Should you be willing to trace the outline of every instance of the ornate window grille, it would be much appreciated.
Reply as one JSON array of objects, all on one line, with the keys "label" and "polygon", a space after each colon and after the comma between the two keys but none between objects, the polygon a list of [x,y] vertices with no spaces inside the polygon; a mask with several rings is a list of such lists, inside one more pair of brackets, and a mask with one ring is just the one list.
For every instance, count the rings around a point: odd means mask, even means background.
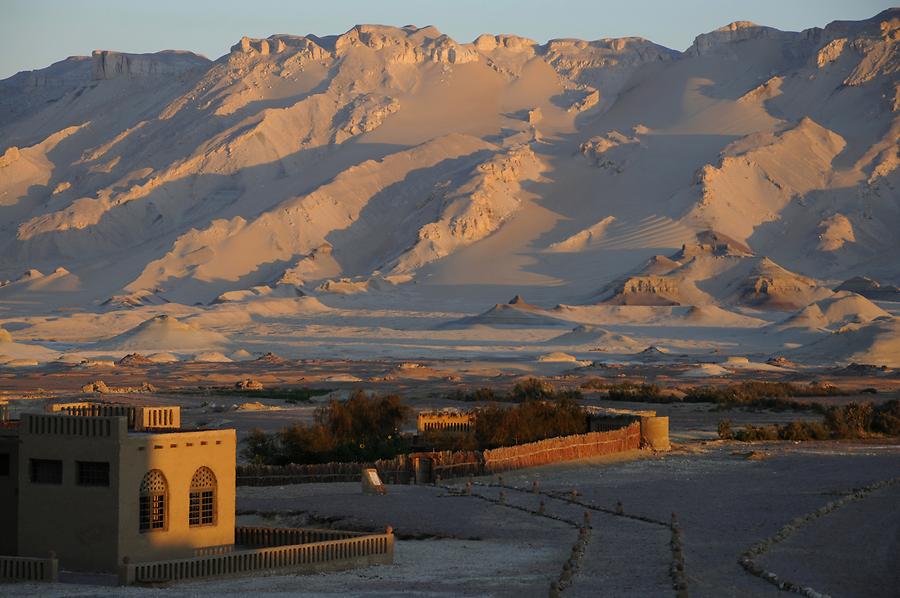
[{"label": "ornate window grille", "polygon": [[194,473],[191,483],[189,502],[189,523],[190,527],[215,525],[217,516],[216,501],[217,481],[214,473],[207,467],[201,467]]},{"label": "ornate window grille", "polygon": [[140,490],[139,523],[139,528],[141,532],[159,531],[167,529],[167,485],[166,478],[160,470],[154,469],[147,473],[143,479]]}]

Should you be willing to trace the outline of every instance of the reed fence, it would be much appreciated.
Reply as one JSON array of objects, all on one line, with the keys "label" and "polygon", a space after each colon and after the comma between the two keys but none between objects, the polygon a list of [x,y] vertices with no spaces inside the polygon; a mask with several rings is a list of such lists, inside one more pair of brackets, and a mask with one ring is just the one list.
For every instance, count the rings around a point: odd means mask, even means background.
[{"label": "reed fence", "polygon": [[488,475],[492,473],[627,451],[642,448],[641,426],[639,422],[633,422],[618,429],[552,438],[530,443],[481,451],[439,451],[415,453],[373,463],[334,463],[303,465],[292,464],[283,466],[243,465],[237,467],[237,485],[263,486],[318,482],[358,482],[364,469],[374,467],[385,484],[407,484],[416,480],[416,460],[421,459],[430,460],[430,480]]}]

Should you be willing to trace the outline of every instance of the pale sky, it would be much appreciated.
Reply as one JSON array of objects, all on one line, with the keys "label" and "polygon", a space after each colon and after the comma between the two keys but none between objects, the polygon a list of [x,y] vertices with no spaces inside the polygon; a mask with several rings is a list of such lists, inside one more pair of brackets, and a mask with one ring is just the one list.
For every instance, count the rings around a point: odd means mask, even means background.
[{"label": "pale sky", "polygon": [[215,60],[242,36],[263,37],[276,33],[329,35],[342,33],[359,23],[433,25],[459,42],[469,42],[482,33],[514,33],[542,42],[559,37],[593,38],[639,36],[671,48],[685,50],[696,36],[736,20],[747,20],[785,30],[797,30],[824,25],[834,20],[866,19],[891,6],[891,2],[869,0],[211,0],[0,0],[0,80],[22,70],[45,67],[70,55],[89,55],[94,48],[138,53],[174,49],[195,51]]}]

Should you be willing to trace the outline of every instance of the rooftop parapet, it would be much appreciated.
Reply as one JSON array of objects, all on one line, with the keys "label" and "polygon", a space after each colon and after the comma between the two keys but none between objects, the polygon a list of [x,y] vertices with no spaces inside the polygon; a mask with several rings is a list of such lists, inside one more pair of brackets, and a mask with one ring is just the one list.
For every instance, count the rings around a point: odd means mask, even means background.
[{"label": "rooftop parapet", "polygon": [[83,417],[105,417],[112,416],[125,417],[127,421],[127,429],[136,431],[180,430],[180,406],[137,406],[115,403],[83,402],[74,403],[63,403],[51,405],[48,410],[53,413],[61,413],[72,416]]},{"label": "rooftop parapet", "polygon": [[47,435],[105,438],[121,438],[127,434],[127,423],[124,417],[118,416],[104,416],[86,417],[75,415],[23,413],[19,432],[21,436],[32,435],[49,436]]}]

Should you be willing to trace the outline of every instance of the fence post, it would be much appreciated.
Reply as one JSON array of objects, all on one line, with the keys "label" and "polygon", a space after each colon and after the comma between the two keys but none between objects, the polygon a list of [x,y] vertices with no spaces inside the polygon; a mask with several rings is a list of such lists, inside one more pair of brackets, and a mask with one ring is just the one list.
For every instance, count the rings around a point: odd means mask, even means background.
[{"label": "fence post", "polygon": [[129,556],[123,557],[123,562],[119,567],[118,573],[119,581],[119,585],[122,586],[132,585],[135,581],[135,576],[134,565],[131,564]]},{"label": "fence post", "polygon": [[387,544],[387,564],[393,564],[394,560],[394,546],[395,540],[393,532],[393,528],[390,526],[386,526]]},{"label": "fence post", "polygon": [[56,582],[58,581],[59,565],[57,557],[55,551],[50,551],[49,555],[48,564],[47,570],[45,576],[45,581]]}]

